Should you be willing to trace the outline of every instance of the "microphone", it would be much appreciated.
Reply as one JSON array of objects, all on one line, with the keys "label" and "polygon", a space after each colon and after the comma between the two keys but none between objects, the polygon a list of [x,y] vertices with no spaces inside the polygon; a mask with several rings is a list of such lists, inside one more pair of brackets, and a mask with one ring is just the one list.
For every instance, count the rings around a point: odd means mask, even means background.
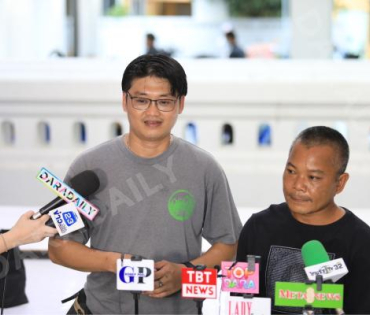
[{"label": "microphone", "polygon": [[[86,170],[72,177],[70,181],[70,186],[78,193],[84,197],[87,197],[92,194],[98,190],[100,186],[100,182],[98,176],[92,170]],[[44,206],[36,213],[32,217],[32,219],[38,219],[43,215],[48,213],[52,210],[64,205],[66,201],[59,197],[57,197]]]},{"label": "microphone", "polygon": [[313,240],[306,242],[302,247],[301,251],[303,260],[306,267],[318,264],[329,261],[330,260],[326,250],[321,242],[316,240]]},{"label": "microphone", "polygon": [[[289,282],[275,282],[275,306],[303,307],[305,312],[310,312],[308,308],[321,308],[334,309],[337,314],[344,314],[343,309],[343,293],[344,289],[342,284],[332,284],[333,281],[337,281],[340,277],[347,273],[348,271],[344,263],[343,259],[330,260],[328,255],[322,243],[316,240],[312,240],[304,244],[301,250],[304,263],[307,267],[304,268],[307,276],[310,281],[309,283]],[[321,283],[325,280],[332,283]],[[346,272],[342,272],[345,268]]]},{"label": "microphone", "polygon": [[309,280],[315,281],[317,276],[321,275],[324,281],[329,281],[336,282],[341,278],[349,272],[342,258],[331,260],[328,255],[326,250],[321,242],[317,240],[313,240],[308,242],[303,245],[301,250],[303,259],[305,266],[305,272]]},{"label": "microphone", "polygon": [[[307,277],[311,280],[315,281],[317,276],[321,275],[324,281],[328,281],[332,283],[337,281],[349,272],[342,258],[331,260],[328,255],[326,250],[321,242],[317,240],[313,240],[308,242],[303,245],[301,250],[304,263],[306,267],[305,270]],[[345,314],[342,308],[335,308],[336,313],[339,315]]]}]

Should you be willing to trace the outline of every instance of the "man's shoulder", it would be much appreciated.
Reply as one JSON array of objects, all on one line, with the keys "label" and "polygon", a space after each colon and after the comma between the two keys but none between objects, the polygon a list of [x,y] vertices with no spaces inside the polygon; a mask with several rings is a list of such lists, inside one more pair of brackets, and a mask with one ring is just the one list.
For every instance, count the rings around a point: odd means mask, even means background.
[{"label": "man's shoulder", "polygon": [[346,212],[347,219],[345,222],[345,226],[358,234],[360,234],[364,236],[367,236],[370,240],[370,226],[360,218],[354,213],[346,208],[344,208]]},{"label": "man's shoulder", "polygon": [[90,157],[103,154],[106,155],[112,150],[118,148],[118,144],[120,140],[120,137],[115,137],[117,138],[114,138],[94,146],[85,150],[79,154],[79,157]]},{"label": "man's shoulder", "polygon": [[118,154],[113,154],[119,149],[119,145],[120,137],[117,137],[87,149],[83,151],[79,154],[77,156],[72,163],[72,168],[76,168],[76,166],[78,170],[82,165],[82,168],[91,167],[98,164],[102,161],[106,161],[112,158],[116,158]]},{"label": "man's shoulder", "polygon": [[256,213],[256,216],[263,217],[267,217],[285,214],[289,211],[287,204],[284,201],[283,203],[277,204],[272,204],[267,208]]},{"label": "man's shoulder", "polygon": [[286,218],[289,214],[289,210],[286,203],[284,202],[285,203],[276,204],[272,204],[267,208],[253,214],[250,219],[251,221],[259,223],[263,223],[265,222],[271,224],[271,223],[275,223],[280,220],[282,220],[286,221]]},{"label": "man's shoulder", "polygon": [[217,163],[215,157],[209,152],[201,148],[196,145],[185,140],[181,138],[177,138],[179,145],[180,150],[181,148],[181,154],[186,154],[196,159],[200,162],[212,162]]}]

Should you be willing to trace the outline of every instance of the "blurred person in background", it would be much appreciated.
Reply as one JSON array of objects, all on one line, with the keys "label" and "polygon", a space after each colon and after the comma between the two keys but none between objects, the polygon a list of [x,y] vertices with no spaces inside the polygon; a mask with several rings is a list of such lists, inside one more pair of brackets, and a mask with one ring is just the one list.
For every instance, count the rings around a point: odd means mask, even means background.
[{"label": "blurred person in background", "polygon": [[156,49],[155,44],[155,36],[153,34],[149,33],[146,36],[146,47],[147,49],[146,54],[150,55],[154,55],[160,53],[159,50]]},{"label": "blurred person in background", "polygon": [[245,54],[243,50],[237,45],[236,36],[234,32],[232,31],[230,31],[225,34],[225,35],[228,42],[230,46],[231,51],[230,52],[229,58],[245,58]]},{"label": "blurred person in background", "polygon": [[146,54],[149,55],[155,55],[160,54],[168,56],[171,56],[173,52],[172,50],[168,51],[167,51],[163,49],[158,49],[155,44],[155,40],[156,40],[155,36],[151,33],[148,33],[146,36]]}]

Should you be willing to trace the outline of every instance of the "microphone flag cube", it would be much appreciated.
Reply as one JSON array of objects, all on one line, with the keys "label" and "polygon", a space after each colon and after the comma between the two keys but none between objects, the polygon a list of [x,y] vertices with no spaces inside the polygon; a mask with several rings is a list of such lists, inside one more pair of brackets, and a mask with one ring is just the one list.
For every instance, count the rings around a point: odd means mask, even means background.
[{"label": "microphone flag cube", "polygon": [[258,298],[260,297],[247,298],[240,296],[231,296],[227,295],[222,301],[220,307],[221,305],[221,310],[220,314],[235,315],[267,315],[271,314],[271,298]]},{"label": "microphone flag cube", "polygon": [[79,213],[74,204],[70,203],[63,206],[53,210],[49,213],[56,228],[60,236],[66,235],[82,228],[85,226],[83,221]]},{"label": "microphone flag cube", "polygon": [[136,260],[126,259],[117,259],[117,289],[127,291],[154,291],[154,261],[149,259]]},{"label": "microphone flag cube", "polygon": [[259,263],[255,263],[254,271],[248,269],[248,262],[238,262],[233,266],[234,262],[228,261],[224,261],[221,263],[222,279],[222,283],[221,287],[222,291],[247,294],[259,294]]},{"label": "microphone flag cube", "polygon": [[333,282],[337,282],[341,278],[349,272],[342,258],[332,260],[315,265],[310,266],[304,268],[306,274],[309,280],[315,281],[317,276],[320,275],[322,276],[324,281],[328,280],[332,280]]},{"label": "microphone flag cube", "polygon": [[217,269],[211,269],[197,270],[193,268],[182,268],[182,298],[200,298],[207,299],[205,298],[216,299],[217,297]]},{"label": "microphone flag cube", "polygon": [[275,305],[278,306],[304,307],[310,305],[315,308],[329,308],[334,309],[343,307],[343,285],[335,284],[322,284],[322,290],[318,291],[316,284],[310,284],[290,282],[275,282]]}]

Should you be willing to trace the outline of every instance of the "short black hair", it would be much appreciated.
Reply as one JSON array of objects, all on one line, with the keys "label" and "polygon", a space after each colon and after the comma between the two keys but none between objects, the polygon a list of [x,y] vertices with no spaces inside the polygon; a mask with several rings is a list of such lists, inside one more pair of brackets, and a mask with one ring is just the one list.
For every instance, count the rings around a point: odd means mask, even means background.
[{"label": "short black hair", "polygon": [[149,33],[146,35],[147,39],[154,41],[155,40],[155,36],[151,33]]},{"label": "short black hair", "polygon": [[227,38],[234,39],[236,38],[235,33],[232,31],[230,31],[225,34]]},{"label": "short black hair", "polygon": [[323,126],[315,126],[306,129],[301,132],[296,138],[293,142],[290,151],[294,146],[298,142],[302,143],[304,146],[309,147],[317,146],[326,145],[333,147],[338,153],[339,160],[340,166],[338,172],[339,175],[345,173],[349,159],[349,154],[350,152],[348,142],[342,134],[336,130],[329,127]]},{"label": "short black hair", "polygon": [[171,88],[171,95],[179,97],[187,95],[187,81],[186,74],[182,66],[174,59],[168,56],[161,54],[157,54],[155,55],[142,55],[133,60],[126,68],[123,74],[121,85],[123,92],[127,92],[131,87],[132,81],[137,78],[143,78],[149,76],[165,79],[169,81]]}]

